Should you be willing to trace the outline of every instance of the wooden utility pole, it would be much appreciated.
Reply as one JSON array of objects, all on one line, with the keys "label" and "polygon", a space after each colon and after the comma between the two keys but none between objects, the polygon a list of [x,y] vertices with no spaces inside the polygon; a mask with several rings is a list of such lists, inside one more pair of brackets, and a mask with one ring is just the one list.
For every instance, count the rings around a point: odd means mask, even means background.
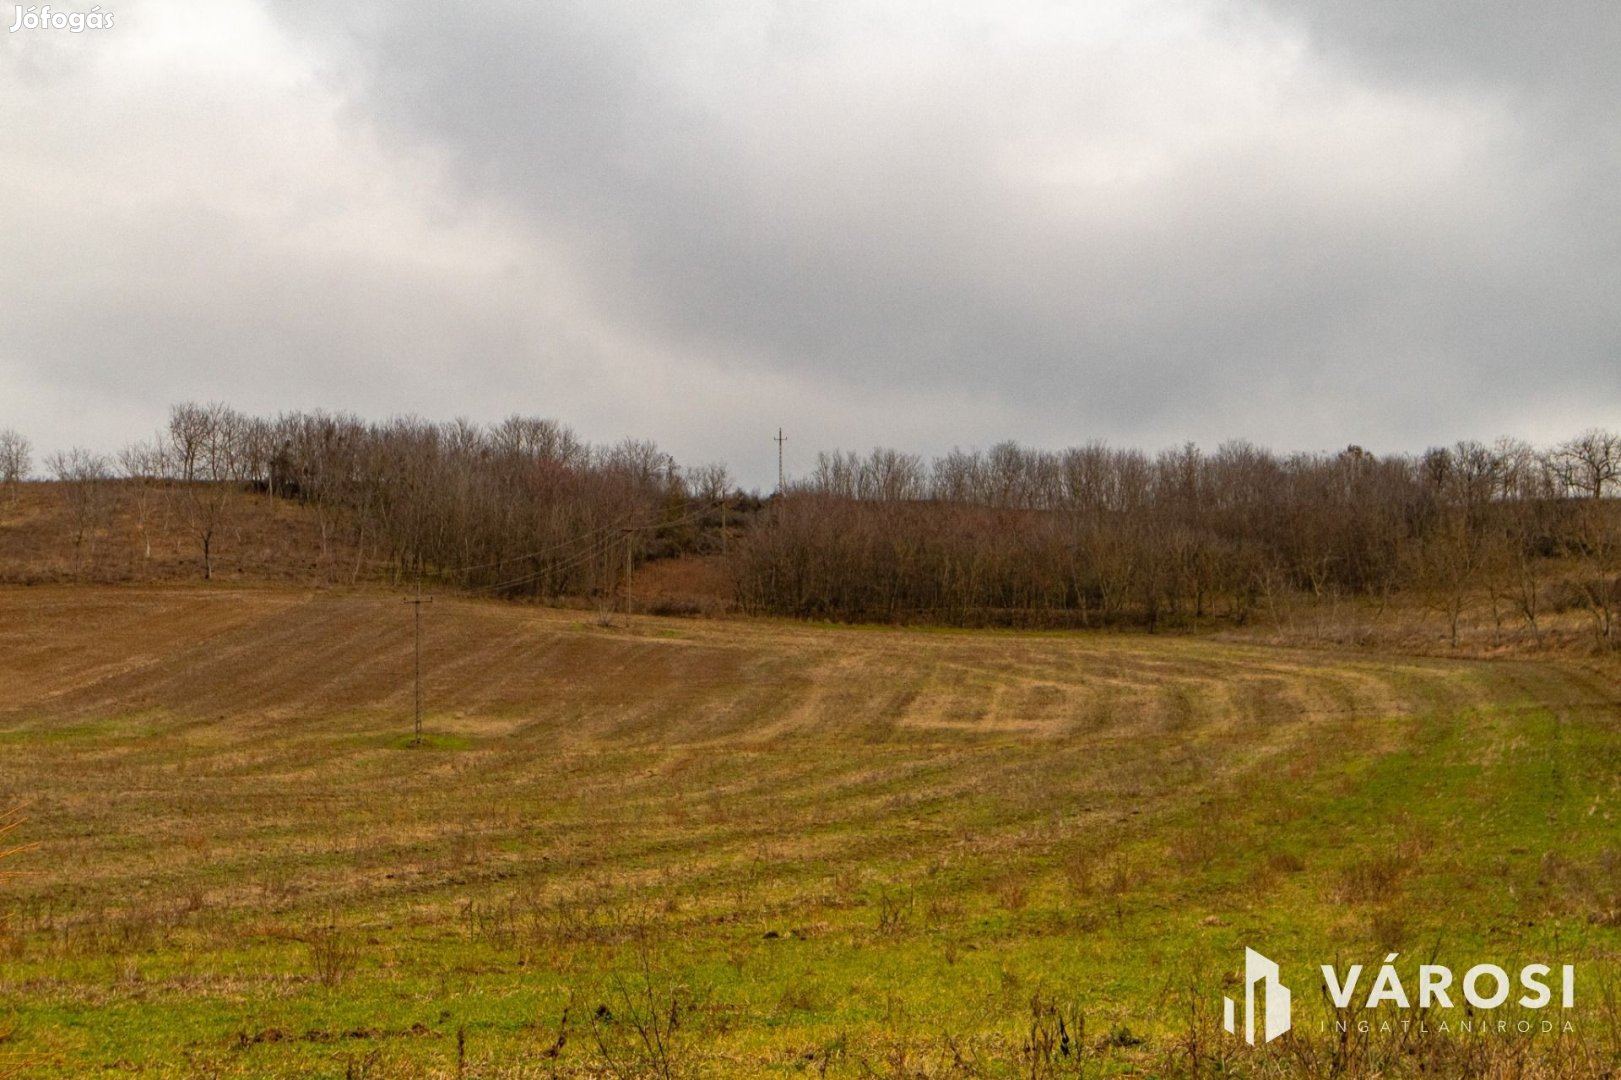
[{"label": "wooden utility pole", "polygon": [[422,739],[422,604],[433,602],[431,597],[424,598],[421,594],[421,582],[419,577],[416,588],[416,596],[403,601],[414,606],[415,668],[415,717],[413,746],[420,746]]},{"label": "wooden utility pole", "polygon": [[775,441],[778,447],[778,480],[777,493],[782,494],[784,490],[783,447],[785,440],[782,429],[779,428]]},{"label": "wooden utility pole", "polygon": [[626,625],[629,625],[631,614],[631,585],[632,563],[632,543],[634,532],[628,530],[626,534],[625,579]]}]

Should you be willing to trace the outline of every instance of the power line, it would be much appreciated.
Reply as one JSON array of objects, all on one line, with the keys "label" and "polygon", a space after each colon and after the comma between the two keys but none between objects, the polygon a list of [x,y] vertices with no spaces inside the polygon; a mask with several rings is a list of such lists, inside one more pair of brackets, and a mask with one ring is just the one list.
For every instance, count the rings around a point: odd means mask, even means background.
[{"label": "power line", "polygon": [[509,556],[489,562],[441,569],[439,573],[468,573],[479,570],[495,568],[509,563],[543,556],[570,546],[595,535],[614,531],[621,527],[625,519],[621,518],[588,531],[578,536],[564,540],[535,551]]},{"label": "power line", "polygon": [[[549,574],[562,573],[609,553],[617,544],[618,536],[603,529],[592,531],[605,534],[585,550],[561,562],[540,568],[511,579],[485,585],[468,587],[466,591],[473,593],[496,591],[529,583]],[[628,541],[637,533],[677,527],[702,517],[708,507],[668,521],[659,521],[646,524],[621,526]]]},{"label": "power line", "polygon": [[[441,577],[489,569],[524,560],[539,558],[573,547],[594,537],[600,537],[594,550],[600,554],[602,543],[611,543],[620,531],[644,532],[675,527],[698,519],[710,508],[704,507],[668,521],[657,521],[641,525],[627,524],[627,517],[623,516],[608,523],[537,550],[513,555],[483,563],[437,568],[436,573]],[[525,580],[540,576],[553,567],[523,576]],[[502,587],[497,584],[478,587],[473,591]],[[392,563],[379,561],[379,565],[392,565]]]},{"label": "power line", "polygon": [[502,590],[531,582],[549,574],[562,573],[593,560],[616,546],[617,536],[608,535],[591,545],[589,549],[561,562],[550,565],[514,578],[481,586],[468,587],[467,592],[474,593]]}]

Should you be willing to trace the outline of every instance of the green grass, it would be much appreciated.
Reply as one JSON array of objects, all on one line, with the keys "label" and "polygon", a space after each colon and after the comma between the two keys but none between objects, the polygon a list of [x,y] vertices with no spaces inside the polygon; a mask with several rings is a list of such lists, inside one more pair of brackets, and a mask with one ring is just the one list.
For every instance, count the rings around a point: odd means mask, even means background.
[{"label": "green grass", "polygon": [[[430,627],[428,745],[411,748],[405,654],[394,637],[356,639],[364,597],[302,609],[309,650],[341,654],[311,683],[260,681],[285,604],[218,661],[190,653],[0,711],[0,800],[25,803],[27,852],[3,887],[13,914],[0,946],[0,1049],[32,1056],[32,1075],[526,1077],[689,1074],[755,1076],[1392,1075],[1487,1073],[1519,1060],[1520,1075],[1596,1075],[1617,1064],[1616,1008],[1603,999],[1621,943],[1618,693],[1590,671],[1555,664],[1456,662],[1139,637],[854,631],[747,623],[605,630],[546,613],[445,602]],[[1409,978],[1421,961],[1579,964],[1578,1037],[1336,1045],[1313,987],[1320,962],[1377,964],[1391,951]],[[1246,944],[1282,961],[1297,990],[1296,1034],[1262,1053],[1219,1031],[1221,994],[1232,994]],[[675,1008],[667,1058],[640,1040]],[[1073,1052],[1044,1054],[1061,1016]]]},{"label": "green grass", "polygon": [[419,737],[414,733],[384,735],[379,744],[395,749],[425,751],[459,751],[471,749],[474,743],[471,738],[465,736],[426,731]]}]

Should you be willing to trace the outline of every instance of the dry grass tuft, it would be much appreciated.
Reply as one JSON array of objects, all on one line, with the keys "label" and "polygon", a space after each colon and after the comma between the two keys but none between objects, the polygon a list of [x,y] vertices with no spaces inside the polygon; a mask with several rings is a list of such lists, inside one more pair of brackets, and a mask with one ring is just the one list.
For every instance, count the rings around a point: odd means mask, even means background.
[{"label": "dry grass tuft", "polygon": [[[0,1078],[21,1076],[37,1062],[33,1058],[8,1052],[0,1053]],[[4,844],[21,824],[21,810],[18,806],[0,812],[0,844]],[[0,951],[9,951],[13,943],[10,911],[0,912]],[[0,846],[0,862],[34,849],[36,844]],[[9,1042],[14,1035],[14,1026],[7,1020],[0,1018],[0,1045]],[[0,876],[16,871],[0,870]]]}]

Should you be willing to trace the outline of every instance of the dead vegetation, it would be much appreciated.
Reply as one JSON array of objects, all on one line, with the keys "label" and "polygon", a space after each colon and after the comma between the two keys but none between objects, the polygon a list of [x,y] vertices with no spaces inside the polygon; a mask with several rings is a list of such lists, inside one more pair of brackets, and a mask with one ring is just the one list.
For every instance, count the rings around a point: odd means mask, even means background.
[{"label": "dead vegetation", "polygon": [[157,1075],[467,1077],[758,1075],[773,1071],[842,1077],[1603,1075],[1617,1052],[1596,983],[1578,1040],[1442,1044],[1301,1032],[1264,1052],[1238,1048],[1218,1027],[1224,975],[1250,935],[1286,926],[1316,947],[1395,951],[1461,921],[1518,949],[1549,919],[1597,971],[1612,959],[1617,861],[1599,836],[1612,809],[1614,684],[1583,665],[1470,662],[1176,638],[834,629],[760,621],[638,619],[606,628],[582,614],[442,597],[425,617],[426,746],[410,748],[410,620],[393,594],[224,588],[0,588],[0,804],[27,800],[28,874],[4,881],[11,919],[0,992],[17,1044],[57,1055],[48,1076],[80,1075],[127,1060]]}]

